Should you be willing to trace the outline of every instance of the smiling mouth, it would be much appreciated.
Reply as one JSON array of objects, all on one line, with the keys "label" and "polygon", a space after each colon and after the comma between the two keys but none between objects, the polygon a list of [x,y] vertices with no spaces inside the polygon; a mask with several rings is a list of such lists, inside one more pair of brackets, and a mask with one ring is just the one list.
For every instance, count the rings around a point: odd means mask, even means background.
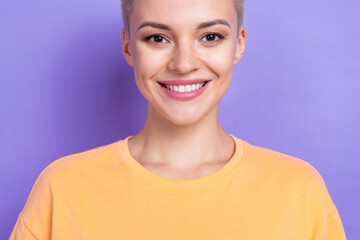
[{"label": "smiling mouth", "polygon": [[191,92],[196,91],[204,87],[209,81],[205,81],[203,82],[194,84],[180,85],[167,84],[161,83],[159,81],[159,84],[170,90],[174,92],[184,93],[185,92]]}]

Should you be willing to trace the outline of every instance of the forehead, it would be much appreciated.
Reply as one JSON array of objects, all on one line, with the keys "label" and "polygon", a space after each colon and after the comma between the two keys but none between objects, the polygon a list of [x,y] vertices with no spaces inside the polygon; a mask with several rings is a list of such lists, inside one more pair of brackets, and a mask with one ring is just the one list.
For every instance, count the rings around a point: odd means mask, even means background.
[{"label": "forehead", "polygon": [[235,26],[237,18],[233,0],[135,0],[131,16],[130,17],[130,24],[132,29],[145,21],[154,21],[176,26],[185,26],[189,27],[193,25],[196,25],[201,22],[216,19],[226,19],[230,24]]}]

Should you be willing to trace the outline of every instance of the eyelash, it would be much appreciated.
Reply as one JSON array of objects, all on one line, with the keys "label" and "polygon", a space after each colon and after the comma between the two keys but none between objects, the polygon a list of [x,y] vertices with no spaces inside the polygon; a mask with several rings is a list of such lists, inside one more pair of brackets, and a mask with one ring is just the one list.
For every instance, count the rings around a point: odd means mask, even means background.
[{"label": "eyelash", "polygon": [[223,37],[225,36],[220,35],[222,34],[214,33],[208,33],[204,35],[201,39],[205,38],[205,37],[213,35],[218,38],[218,40],[210,41],[205,41],[208,42],[212,42],[210,43],[220,41],[225,38]]},{"label": "eyelash", "polygon": [[[222,34],[214,33],[208,33],[201,37],[201,39],[205,39],[204,38],[212,35],[216,38],[218,38],[217,40],[211,41],[203,41],[207,44],[212,44],[222,40],[223,38],[224,40],[224,36],[220,35]],[[154,34],[149,36],[144,39],[145,42],[149,42],[157,44],[161,44],[164,42],[157,42],[150,40],[157,37],[163,38],[161,39],[167,41],[166,37],[160,34]]]},{"label": "eyelash", "polygon": [[152,38],[160,37],[166,40],[166,38],[162,35],[154,34],[156,35],[153,35],[149,36],[144,39],[146,42],[151,42],[156,44],[160,44],[160,42],[151,41]]}]

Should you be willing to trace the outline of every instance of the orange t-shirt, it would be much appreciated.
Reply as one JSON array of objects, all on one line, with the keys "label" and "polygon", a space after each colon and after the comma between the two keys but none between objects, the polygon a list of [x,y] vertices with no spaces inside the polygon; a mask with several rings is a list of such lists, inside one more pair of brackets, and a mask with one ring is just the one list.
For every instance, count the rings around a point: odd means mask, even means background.
[{"label": "orange t-shirt", "polygon": [[19,216],[9,240],[18,239],[90,240],[95,239],[158,240],[162,239],[173,240],[234,240],[244,239],[248,240],[285,239],[332,239],[340,240],[346,238],[341,221],[336,208],[319,173],[309,164],[299,159],[263,148],[254,146],[231,135],[236,143],[235,154],[222,168],[211,174],[200,178],[185,180],[168,179],[155,174],[145,168],[130,155],[127,138],[105,146],[62,158],[52,163],[41,173],[32,190],[26,204]]}]

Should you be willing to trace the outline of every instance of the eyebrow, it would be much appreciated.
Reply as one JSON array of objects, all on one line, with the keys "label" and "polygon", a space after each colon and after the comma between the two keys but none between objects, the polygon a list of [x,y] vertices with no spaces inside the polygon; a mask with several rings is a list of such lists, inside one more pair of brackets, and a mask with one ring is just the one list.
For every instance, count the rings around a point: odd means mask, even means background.
[{"label": "eyebrow", "polygon": [[[202,23],[198,25],[197,30],[220,24],[223,25],[228,26],[231,30],[231,27],[229,23],[226,20],[222,19],[217,19],[215,20],[214,20]],[[170,27],[164,24],[150,21],[145,21],[147,22],[143,22],[138,28],[137,31],[138,31],[142,28],[147,27],[151,27],[170,31],[171,29]]]}]

